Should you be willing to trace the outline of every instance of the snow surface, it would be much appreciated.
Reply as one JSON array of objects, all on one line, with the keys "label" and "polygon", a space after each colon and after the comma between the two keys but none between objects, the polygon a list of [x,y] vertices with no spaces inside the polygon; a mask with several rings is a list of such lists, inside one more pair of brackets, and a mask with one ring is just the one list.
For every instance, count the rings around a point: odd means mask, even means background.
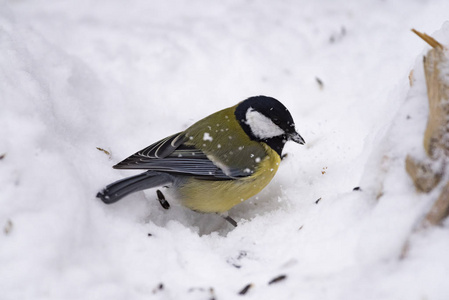
[{"label": "snow surface", "polygon": [[[0,0],[0,299],[377,299],[437,300],[449,299],[449,224],[410,234],[436,195],[417,195],[403,167],[406,153],[420,152],[427,110],[421,55],[429,48],[409,30],[413,28],[433,34],[443,43],[449,45],[448,0],[379,1],[206,1],[80,0],[50,1]],[[228,212],[239,224],[235,229],[218,216],[193,213],[171,201],[172,207],[167,212],[158,204],[154,190],[133,194],[123,201],[107,207],[94,196],[107,183],[136,173],[111,169],[113,164],[157,140],[181,130],[206,115],[260,93],[281,100],[293,115],[299,133],[306,139],[307,145],[286,144],[287,156],[272,183],[262,193]],[[402,246],[409,240],[409,254],[400,261]],[[415,83],[410,89],[407,76],[414,67]],[[281,274],[287,278],[272,284],[267,283]],[[248,284],[253,284],[245,295],[237,295]]]}]

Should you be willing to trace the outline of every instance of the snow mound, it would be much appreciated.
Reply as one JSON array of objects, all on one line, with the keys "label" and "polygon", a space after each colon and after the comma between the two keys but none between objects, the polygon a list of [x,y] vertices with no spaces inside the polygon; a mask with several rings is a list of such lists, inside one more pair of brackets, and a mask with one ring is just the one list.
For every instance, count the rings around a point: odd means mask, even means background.
[{"label": "snow mound", "polygon": [[[411,235],[412,230],[429,205],[432,195],[417,195],[404,169],[405,155],[421,146],[428,108],[422,66],[423,43],[409,32],[412,27],[431,33],[446,20],[449,3],[442,0],[430,2],[415,1],[313,2],[241,2],[173,1],[161,3],[136,0],[131,4],[116,0],[114,1],[0,1],[0,265],[0,299],[329,299],[449,299],[448,224]],[[206,115],[260,93],[280,99],[290,111],[307,145],[286,144],[288,155],[272,183],[262,193],[229,211],[239,226],[234,229],[219,216],[194,213],[174,203],[167,212],[158,204],[154,190],[134,194],[122,201],[107,207],[94,196],[107,183],[136,173],[111,169],[111,165],[157,140],[181,130]],[[449,23],[434,35],[442,44],[449,44]],[[406,240],[410,246],[406,259],[398,260]],[[416,83],[409,88],[407,76],[413,67]],[[244,296],[238,294],[247,284],[252,284]]]}]

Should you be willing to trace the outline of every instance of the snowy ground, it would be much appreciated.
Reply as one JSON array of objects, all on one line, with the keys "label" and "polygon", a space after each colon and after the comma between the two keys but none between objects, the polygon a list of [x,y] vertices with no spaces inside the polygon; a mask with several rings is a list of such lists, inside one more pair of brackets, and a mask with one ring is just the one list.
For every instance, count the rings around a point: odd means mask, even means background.
[{"label": "snowy ground", "polygon": [[[342,1],[124,1],[114,0],[82,1],[0,0],[0,299],[368,299],[449,300],[449,225],[410,235],[411,231],[429,205],[430,195],[417,195],[403,167],[406,153],[420,148],[426,119],[427,105],[421,61],[426,45],[409,31],[412,27],[433,34],[442,42],[449,45],[448,1]],[[171,209],[165,212],[155,200],[154,190],[135,194],[114,205],[106,206],[94,197],[100,187],[134,172],[112,170],[111,165],[155,141],[184,128],[208,114],[259,93],[277,98],[289,108],[307,145],[287,144],[288,155],[273,182],[258,196],[229,211],[240,225],[234,229],[216,215],[200,215],[173,204]],[[406,259],[398,260],[405,241],[410,238],[410,250]],[[415,67],[415,85],[410,89],[407,75]],[[253,284],[245,296],[237,295],[247,284]],[[281,274],[287,278],[272,284],[267,283]],[[112,158],[96,148],[108,149]]]}]

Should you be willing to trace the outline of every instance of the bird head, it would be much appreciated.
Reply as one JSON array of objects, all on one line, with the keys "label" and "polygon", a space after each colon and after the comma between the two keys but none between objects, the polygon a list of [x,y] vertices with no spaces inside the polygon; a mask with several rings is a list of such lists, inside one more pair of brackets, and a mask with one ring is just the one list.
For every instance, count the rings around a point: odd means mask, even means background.
[{"label": "bird head", "polygon": [[266,143],[280,155],[284,146],[287,141],[293,141],[300,144],[304,144],[305,142],[301,135],[296,131],[295,124],[291,115],[287,108],[280,102],[274,98],[263,96],[256,96],[246,99],[237,105],[235,113],[237,119],[240,125],[247,135],[253,140]]}]

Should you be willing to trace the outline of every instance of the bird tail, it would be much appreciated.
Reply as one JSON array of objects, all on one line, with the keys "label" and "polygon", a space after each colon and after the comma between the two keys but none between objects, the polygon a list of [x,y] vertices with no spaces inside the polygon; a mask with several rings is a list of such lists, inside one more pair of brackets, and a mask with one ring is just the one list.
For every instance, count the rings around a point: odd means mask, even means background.
[{"label": "bird tail", "polygon": [[168,184],[173,183],[173,176],[165,173],[161,173],[152,171],[149,171],[133,176],[119,180],[108,185],[101,191],[95,196],[101,199],[104,203],[109,204],[114,203],[118,201],[124,197],[132,193],[146,189]]}]

